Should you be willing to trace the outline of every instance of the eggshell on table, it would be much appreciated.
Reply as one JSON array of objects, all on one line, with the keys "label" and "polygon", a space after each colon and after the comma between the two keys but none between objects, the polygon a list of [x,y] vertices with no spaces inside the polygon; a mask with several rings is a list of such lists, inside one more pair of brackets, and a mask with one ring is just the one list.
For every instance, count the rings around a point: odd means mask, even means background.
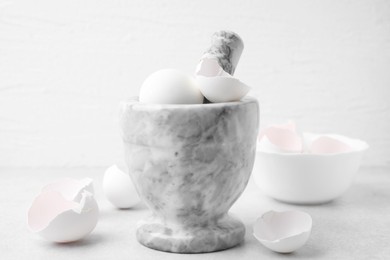
[{"label": "eggshell on table", "polygon": [[70,179],[66,179],[48,185],[43,188],[41,193],[35,198],[28,212],[28,226],[31,231],[37,233],[47,240],[60,243],[72,242],[81,239],[90,233],[95,227],[98,221],[99,213],[98,205],[91,192],[92,188],[92,179],[86,179],[79,181]]},{"label": "eggshell on table", "polygon": [[307,241],[310,235],[312,226],[312,219],[310,215],[301,211],[286,211],[282,212],[270,211],[262,215],[256,222],[254,226],[253,233],[256,239],[262,243],[265,246],[273,251],[281,253],[290,253],[302,247]]},{"label": "eggshell on table", "polygon": [[81,193],[86,190],[87,191],[88,191],[92,194],[94,194],[93,184],[93,180],[90,178],[86,178],[79,180],[77,180],[69,178],[65,178],[49,184],[42,188],[42,192],[48,191],[52,190],[57,191],[63,195],[65,199],[70,200],[80,201],[81,197]]},{"label": "eggshell on table", "polygon": [[134,206],[140,202],[138,194],[131,180],[130,176],[126,173],[119,169],[117,165],[113,165],[106,170],[104,175],[103,182],[103,190],[106,197],[115,207],[120,208],[130,208]]}]

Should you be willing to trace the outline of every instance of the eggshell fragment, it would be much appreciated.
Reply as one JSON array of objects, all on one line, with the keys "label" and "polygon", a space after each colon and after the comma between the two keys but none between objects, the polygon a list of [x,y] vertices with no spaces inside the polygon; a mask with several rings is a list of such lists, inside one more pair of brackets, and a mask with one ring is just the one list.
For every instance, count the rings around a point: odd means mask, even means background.
[{"label": "eggshell fragment", "polygon": [[312,219],[310,215],[301,211],[287,211],[283,212],[269,211],[257,220],[254,226],[253,236],[265,246],[273,251],[281,253],[289,253],[294,251],[303,246],[307,241],[310,235],[312,226]]},{"label": "eggshell fragment", "polygon": [[134,206],[140,202],[138,194],[131,180],[129,175],[118,168],[116,164],[107,169],[104,175],[103,182],[103,190],[106,197],[115,207],[120,208],[130,208]]},{"label": "eggshell fragment", "polygon": [[77,180],[69,178],[65,178],[49,184],[42,188],[42,192],[53,190],[58,192],[61,193],[64,198],[68,200],[80,201],[81,197],[81,193],[86,190],[93,194],[94,194],[93,185],[93,180],[90,178],[86,178],[79,180]]},{"label": "eggshell fragment", "polygon": [[207,77],[198,75],[196,78],[201,92],[208,100],[215,103],[220,102],[225,102],[238,101],[246,95],[251,88],[236,78],[229,76],[225,76]]},{"label": "eggshell fragment", "polygon": [[311,144],[310,148],[310,152],[316,154],[327,154],[338,153],[347,152],[352,150],[352,147],[345,143],[337,139],[327,136],[321,136],[314,140]]},{"label": "eggshell fragment", "polygon": [[223,70],[223,69],[219,64],[217,59],[211,58],[205,58],[201,59],[196,69],[195,74],[195,75],[200,76],[210,77],[221,76],[227,76],[231,75],[229,74]]},{"label": "eggshell fragment", "polygon": [[215,103],[219,102],[223,102],[238,101],[248,93],[251,88],[236,78],[225,72],[216,59],[212,58],[203,58],[199,63],[196,69],[195,73],[199,88],[202,94],[210,101]]},{"label": "eggshell fragment", "polygon": [[259,141],[258,146],[259,150],[274,152],[283,153],[295,152],[296,153],[302,152],[303,145],[301,137],[296,133],[295,124],[292,122],[290,122],[285,125],[276,125],[268,127],[262,130],[259,135]]},{"label": "eggshell fragment", "polygon": [[50,241],[61,243],[71,242],[81,239],[90,233],[96,226],[98,219],[99,211],[97,203],[92,194],[88,189],[92,190],[92,179],[86,179],[79,181],[70,179],[66,179],[45,186],[40,194],[36,197],[29,210],[28,215],[28,226],[31,231],[37,233],[46,239]]}]

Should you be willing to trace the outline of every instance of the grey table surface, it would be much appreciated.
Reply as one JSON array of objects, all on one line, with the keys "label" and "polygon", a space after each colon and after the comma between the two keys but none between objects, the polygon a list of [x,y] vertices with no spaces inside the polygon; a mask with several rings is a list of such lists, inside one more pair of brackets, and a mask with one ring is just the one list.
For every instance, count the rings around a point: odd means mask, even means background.
[{"label": "grey table surface", "polygon": [[[36,169],[24,168],[16,169],[0,168],[0,259],[159,259],[272,259],[390,259],[390,169],[374,169],[366,168],[360,170],[351,188],[341,197],[327,204],[311,206],[291,205],[279,202],[265,196],[256,187],[252,180],[243,194],[230,210],[246,224],[247,230],[245,242],[235,248],[218,252],[203,254],[175,254],[156,251],[140,245],[135,238],[135,226],[138,220],[150,214],[148,209],[141,204],[132,209],[126,210],[115,209],[104,197],[101,186],[104,168],[54,168]],[[95,230],[86,238],[77,242],[66,244],[57,244],[46,241],[27,229],[27,211],[33,199],[44,185],[64,177],[78,178],[93,177],[96,194],[100,209],[100,220]],[[313,217],[313,230],[308,242],[304,247],[291,254],[279,254],[270,251],[259,243],[252,235],[252,226],[257,218],[270,209],[279,210],[299,209],[307,212]]]}]

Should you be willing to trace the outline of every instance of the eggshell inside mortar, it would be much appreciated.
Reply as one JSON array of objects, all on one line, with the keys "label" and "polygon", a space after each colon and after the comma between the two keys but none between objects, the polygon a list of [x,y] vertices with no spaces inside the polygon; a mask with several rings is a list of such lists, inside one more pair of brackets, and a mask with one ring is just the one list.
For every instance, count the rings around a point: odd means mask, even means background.
[{"label": "eggshell inside mortar", "polygon": [[264,150],[266,151],[273,152],[286,153],[293,152],[297,153],[302,152],[303,146],[302,139],[299,134],[295,133],[295,125],[291,124],[287,124],[282,126],[271,126],[264,129],[260,132],[258,146],[260,150]]},{"label": "eggshell inside mortar", "polygon": [[216,59],[208,58],[203,58],[199,63],[196,69],[195,75],[200,76],[210,77],[221,76],[229,76],[229,74],[222,69],[224,68],[221,67]]},{"label": "eggshell inside mortar", "polygon": [[199,88],[202,94],[210,101],[215,103],[220,102],[225,102],[238,101],[246,95],[251,88],[236,78],[229,76],[225,76],[207,77],[198,75],[195,80],[198,82]]},{"label": "eggshell inside mortar", "polygon": [[225,72],[216,59],[210,58],[203,58],[199,63],[196,69],[195,76],[196,74],[196,80],[199,88],[204,97],[205,97],[210,101],[216,103],[221,102],[225,102],[238,101],[248,93],[251,88],[236,78],[231,76],[229,73]]}]

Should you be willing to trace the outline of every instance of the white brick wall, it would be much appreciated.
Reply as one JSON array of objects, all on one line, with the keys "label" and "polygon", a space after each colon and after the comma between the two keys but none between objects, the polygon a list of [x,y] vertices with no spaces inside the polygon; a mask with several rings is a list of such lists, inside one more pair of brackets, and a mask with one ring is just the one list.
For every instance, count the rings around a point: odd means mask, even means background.
[{"label": "white brick wall", "polygon": [[119,101],[137,93],[144,78],[150,73],[160,68],[173,67],[192,72],[200,56],[209,43],[210,36],[215,30],[230,29],[240,34],[245,43],[245,49],[236,73],[240,79],[253,87],[252,95],[257,96],[261,103],[261,124],[278,123],[293,118],[302,129],[320,132],[334,132],[360,138],[369,142],[371,148],[364,160],[366,166],[390,166],[390,1],[335,1],[290,0],[246,1],[178,1],[126,1],[110,0],[102,1],[0,0],[0,166],[97,166],[108,165],[121,159],[122,147],[116,120]]}]

